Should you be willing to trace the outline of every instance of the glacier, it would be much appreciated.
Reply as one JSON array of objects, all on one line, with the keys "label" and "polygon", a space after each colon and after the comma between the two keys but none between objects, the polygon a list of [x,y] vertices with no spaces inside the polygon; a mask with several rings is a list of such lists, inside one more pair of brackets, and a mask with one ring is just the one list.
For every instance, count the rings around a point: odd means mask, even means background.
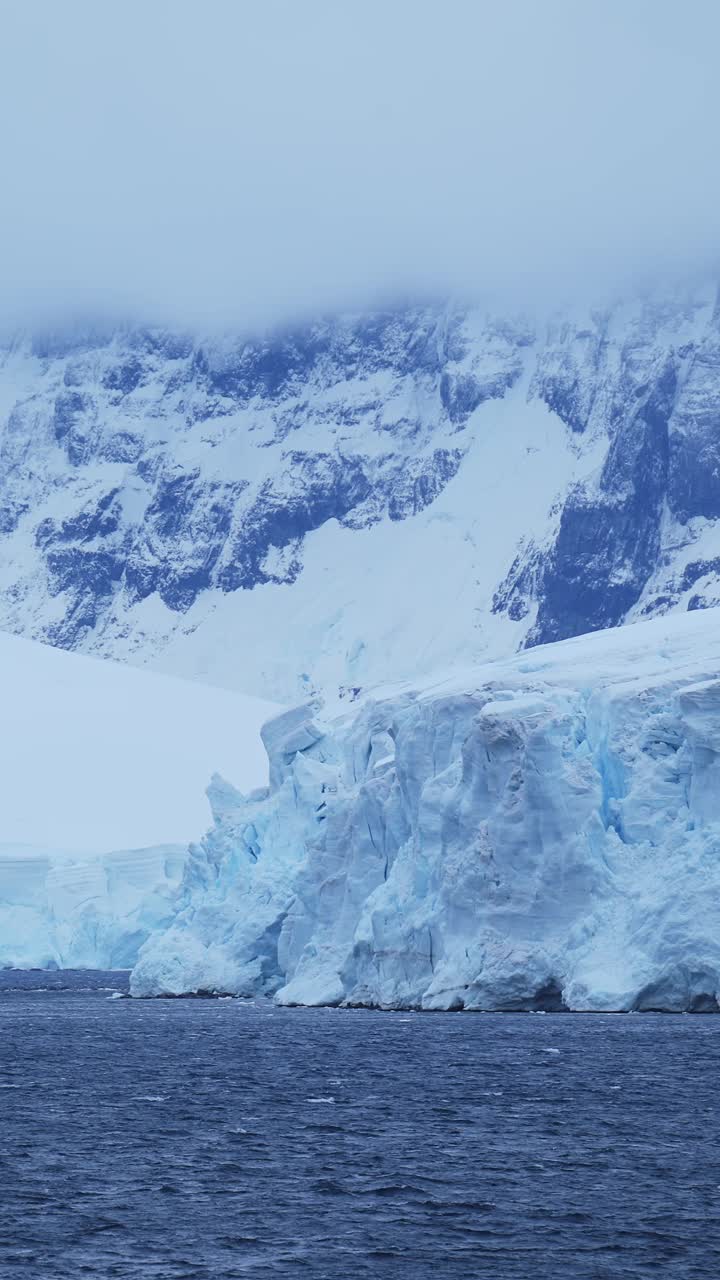
[{"label": "glacier", "polygon": [[213,769],[222,769],[240,785],[250,789],[268,779],[267,764],[258,732],[263,722],[278,710],[276,705],[236,693],[68,652],[0,632],[0,701],[3,712],[0,762],[0,967],[130,968],[148,934],[171,919],[190,840],[199,837],[209,821],[204,789]]},{"label": "glacier", "polygon": [[720,374],[720,309],[713,279],[574,306],[553,314],[495,314],[488,306],[443,299],[312,319],[286,330],[253,334],[182,333],[144,326],[77,326],[64,332],[19,334],[0,343],[0,630],[293,704],[316,694],[349,699],[382,680],[426,677],[441,666],[481,662],[527,646],[670,612],[701,609],[720,602],[720,456],[716,429]]},{"label": "glacier", "polygon": [[0,968],[129,970],[135,962],[141,945],[155,930],[172,921],[175,898],[181,881],[187,850],[183,844],[98,854],[73,852],[10,844],[0,846]]},{"label": "glacier", "polygon": [[270,764],[270,786],[244,796],[218,776],[209,789],[214,826],[189,853],[174,919],[142,945],[130,984],[134,996],[204,992],[273,996],[278,1003],[453,1010],[718,1010],[720,979],[720,610],[708,609],[583,635],[406,685],[390,685],[328,716],[310,703],[281,714],[262,730]]}]

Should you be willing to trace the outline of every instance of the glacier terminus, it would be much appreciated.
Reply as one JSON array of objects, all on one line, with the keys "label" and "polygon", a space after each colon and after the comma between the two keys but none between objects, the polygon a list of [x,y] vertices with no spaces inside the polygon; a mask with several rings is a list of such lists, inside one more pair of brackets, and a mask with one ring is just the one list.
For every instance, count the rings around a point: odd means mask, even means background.
[{"label": "glacier terminus", "polygon": [[144,943],[130,983],[135,996],[193,993],[269,994],[282,1004],[365,1005],[388,1009],[717,1011],[720,991],[720,625],[714,609],[640,623],[534,648],[508,659],[377,692],[359,707],[325,721],[302,706],[268,723],[263,732],[270,763],[270,788],[245,797],[217,776],[209,789],[214,824],[201,843],[191,848],[175,920]]}]

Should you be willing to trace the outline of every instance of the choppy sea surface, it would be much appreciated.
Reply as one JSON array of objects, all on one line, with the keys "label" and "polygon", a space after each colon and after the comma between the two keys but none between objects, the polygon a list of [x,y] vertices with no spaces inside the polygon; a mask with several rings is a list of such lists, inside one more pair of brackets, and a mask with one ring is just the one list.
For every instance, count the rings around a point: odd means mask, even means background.
[{"label": "choppy sea surface", "polygon": [[0,1274],[4,1280],[151,1280],[234,1280],[235,1276],[348,1280],[371,1277],[417,1280],[631,1280],[635,1277],[713,1278],[720,1276],[720,1017],[421,1014],[289,1009],[231,1000],[136,1001],[116,998],[127,986],[122,974],[0,974]]}]

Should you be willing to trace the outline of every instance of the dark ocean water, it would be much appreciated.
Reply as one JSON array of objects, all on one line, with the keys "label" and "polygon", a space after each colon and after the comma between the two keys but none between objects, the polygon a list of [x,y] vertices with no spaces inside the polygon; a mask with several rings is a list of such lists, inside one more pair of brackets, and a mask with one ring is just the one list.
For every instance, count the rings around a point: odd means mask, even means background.
[{"label": "dark ocean water", "polygon": [[3,1280],[111,1280],[229,1280],[236,1277],[325,1278],[399,1277],[413,1280],[582,1280],[720,1277],[720,1017],[424,1014],[279,1009],[230,1000],[138,1002],[110,997],[124,982],[118,975],[0,974],[0,1274]]}]

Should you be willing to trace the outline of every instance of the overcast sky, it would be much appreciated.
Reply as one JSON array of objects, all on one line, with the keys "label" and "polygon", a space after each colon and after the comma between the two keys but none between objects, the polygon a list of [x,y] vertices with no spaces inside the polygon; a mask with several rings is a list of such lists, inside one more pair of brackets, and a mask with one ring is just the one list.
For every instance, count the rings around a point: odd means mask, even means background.
[{"label": "overcast sky", "polygon": [[0,318],[24,320],[77,311],[132,311],[148,319],[244,325],[285,319],[302,310],[360,303],[395,292],[468,291],[535,299],[613,287],[634,277],[713,267],[720,246],[717,138],[720,121],[720,2],[710,0],[160,0],[0,0],[0,117],[3,184],[0,194]]}]

